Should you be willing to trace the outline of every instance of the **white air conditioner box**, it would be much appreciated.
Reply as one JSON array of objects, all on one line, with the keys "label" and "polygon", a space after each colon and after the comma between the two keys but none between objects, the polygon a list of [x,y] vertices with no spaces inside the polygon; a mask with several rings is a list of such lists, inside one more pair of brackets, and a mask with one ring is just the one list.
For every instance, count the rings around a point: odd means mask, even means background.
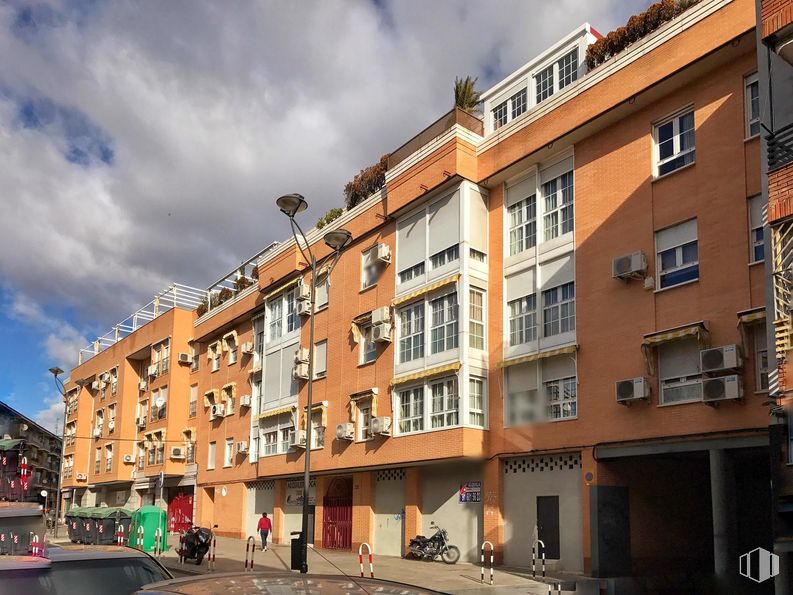
[{"label": "white air conditioner box", "polygon": [[309,367],[307,363],[297,363],[293,368],[293,378],[307,380],[309,376]]},{"label": "white air conditioner box", "polygon": [[308,348],[304,347],[300,347],[295,353],[294,362],[297,363],[308,363],[310,353]]},{"label": "white air conditioner box", "polygon": [[133,455],[127,454],[123,456],[123,462],[127,464],[134,463],[134,459]]},{"label": "white air conditioner box", "polygon": [[251,405],[251,395],[242,395],[240,398],[240,406],[243,407],[250,407]]},{"label": "white air conditioner box", "polygon": [[140,417],[136,418],[136,425],[140,428],[142,428],[146,426],[146,419],[145,415]]},{"label": "white air conditioner box", "polygon": [[740,399],[743,395],[742,384],[742,376],[734,374],[715,378],[706,378],[702,380],[703,396],[703,402],[710,404],[720,401]]},{"label": "white air conditioner box", "polygon": [[377,325],[383,323],[389,323],[390,325],[391,320],[390,309],[387,305],[383,307],[379,307],[372,311],[371,316],[371,320],[373,325]]},{"label": "white air conditioner box", "polygon": [[305,448],[306,442],[306,434],[305,430],[298,430],[290,432],[289,437],[289,443],[290,447]]},{"label": "white air conditioner box", "polygon": [[725,346],[702,350],[700,354],[701,371],[705,373],[710,372],[717,372],[725,370],[734,370],[742,367],[742,359],[740,349],[737,345],[725,345]]},{"label": "white air conditioner box", "polygon": [[638,251],[630,254],[614,258],[612,262],[612,274],[613,278],[626,280],[631,279],[642,279],[646,277],[647,267],[646,257],[642,251]]},{"label": "white air conditioner box", "polygon": [[370,421],[370,433],[373,435],[391,435],[391,425],[392,421],[390,417],[386,416],[378,416],[376,417],[372,417]]},{"label": "white air conditioner box", "polygon": [[76,475],[76,480],[79,481],[86,481],[87,479],[87,478],[86,474],[78,473]]},{"label": "white air conditioner box", "polygon": [[179,352],[178,355],[178,363],[183,364],[191,364],[192,362],[192,358],[190,354],[185,352]]},{"label": "white air conditioner box", "polygon": [[306,301],[310,300],[310,285],[301,282],[297,285],[296,292],[296,300]]},{"label": "white air conditioner box", "polygon": [[212,404],[210,414],[210,419],[214,419],[219,417],[223,417],[225,414],[225,405],[221,404]]},{"label": "white air conditioner box", "polygon": [[305,300],[300,300],[302,301],[297,302],[297,306],[296,310],[298,315],[307,316],[311,314],[311,306],[310,302]]},{"label": "white air conditioner box", "polygon": [[144,392],[148,389],[148,384],[146,380],[141,380],[138,384],[139,391]]},{"label": "white air conditioner box", "polygon": [[248,445],[247,441],[240,441],[236,443],[236,452],[240,454],[246,453],[248,450]]},{"label": "white air conditioner box", "polygon": [[94,380],[91,384],[91,389],[94,390],[99,390],[100,386],[100,381],[98,380]]},{"label": "white air conditioner box", "polygon": [[253,354],[254,350],[254,346],[253,342],[248,341],[250,342],[244,342],[241,346],[241,352],[244,354],[249,355]]},{"label": "white air conditioner box", "polygon": [[171,447],[170,452],[170,458],[174,460],[180,460],[185,459],[185,449],[182,447]]},{"label": "white air conditioner box", "polygon": [[392,329],[391,324],[387,323],[381,323],[372,326],[372,340],[376,342],[390,342],[392,339]]},{"label": "white air conditioner box", "polygon": [[158,366],[155,364],[148,366],[148,375],[151,377],[156,377],[158,369]]},{"label": "white air conditioner box", "polygon": [[114,420],[110,420],[108,423],[108,429],[109,431],[113,431],[115,427],[115,422]]},{"label": "white air conditioner box", "polygon": [[94,427],[93,436],[96,437],[101,437],[102,433],[102,428],[100,427],[96,427],[95,429]]},{"label": "white air conditioner box", "polygon": [[110,374],[109,372],[105,372],[100,375],[100,379],[101,381],[106,383],[110,381]]},{"label": "white air conditioner box", "polygon": [[645,378],[641,377],[622,380],[615,382],[615,393],[617,403],[627,405],[634,401],[648,399],[650,391],[649,384]]},{"label": "white air conditioner box", "polygon": [[350,441],[354,440],[354,424],[350,422],[345,423],[341,423],[336,426],[336,438],[339,440],[346,440]]},{"label": "white air conditioner box", "polygon": [[391,263],[391,249],[389,245],[384,243],[378,243],[375,250],[375,259],[381,262],[387,263]]}]

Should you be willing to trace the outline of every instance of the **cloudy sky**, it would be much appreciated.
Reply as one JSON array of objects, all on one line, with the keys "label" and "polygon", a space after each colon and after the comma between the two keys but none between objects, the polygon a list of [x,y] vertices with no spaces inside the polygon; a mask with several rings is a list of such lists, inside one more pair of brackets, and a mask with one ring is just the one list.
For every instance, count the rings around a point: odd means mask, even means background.
[{"label": "cloudy sky", "polygon": [[143,304],[172,281],[203,287],[273,240],[286,238],[287,231],[272,199],[288,191],[302,192],[312,205],[304,218],[310,225],[329,208],[342,205],[342,188],[355,172],[401,144],[452,106],[454,75],[475,75],[484,90],[586,20],[604,34],[650,4],[650,0],[443,0],[199,1],[0,0],[0,399],[52,428],[63,410],[47,369],[56,364],[67,370],[76,364],[77,349]]}]

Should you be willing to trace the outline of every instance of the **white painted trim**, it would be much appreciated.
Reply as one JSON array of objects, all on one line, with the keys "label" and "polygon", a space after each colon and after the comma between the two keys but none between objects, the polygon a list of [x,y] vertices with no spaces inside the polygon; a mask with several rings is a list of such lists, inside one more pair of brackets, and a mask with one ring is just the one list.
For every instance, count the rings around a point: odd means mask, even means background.
[{"label": "white painted trim", "polygon": [[415,165],[442,146],[455,138],[459,138],[468,142],[476,147],[482,140],[482,137],[462,126],[457,123],[453,126],[421,147],[416,151],[404,159],[392,169],[386,173],[386,184],[400,175]]}]

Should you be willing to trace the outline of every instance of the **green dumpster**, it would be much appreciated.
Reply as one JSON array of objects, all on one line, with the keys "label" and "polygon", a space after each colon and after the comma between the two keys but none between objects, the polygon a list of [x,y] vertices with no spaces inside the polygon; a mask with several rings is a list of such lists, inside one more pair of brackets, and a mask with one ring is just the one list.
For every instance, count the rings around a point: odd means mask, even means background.
[{"label": "green dumpster", "polygon": [[89,544],[93,544],[93,523],[90,516],[95,507],[83,507],[80,511],[76,518],[78,522],[78,537],[80,543]]},{"label": "green dumpster", "polygon": [[129,528],[132,512],[122,507],[104,507],[95,509],[91,515],[94,531],[94,543],[100,545],[113,545],[117,543],[117,531],[119,524],[123,527],[125,539]]},{"label": "green dumpster", "polygon": [[167,548],[167,515],[166,511],[156,506],[143,506],[132,513],[131,523],[129,528],[128,543],[131,547],[138,547],[139,529],[142,528],[142,550],[150,553],[155,551],[155,535],[159,527],[161,538],[161,547],[164,552]]},{"label": "green dumpster", "polygon": [[65,520],[67,527],[68,536],[71,542],[76,543],[80,541],[79,518],[79,514],[82,508],[78,507],[72,507],[65,515]]}]

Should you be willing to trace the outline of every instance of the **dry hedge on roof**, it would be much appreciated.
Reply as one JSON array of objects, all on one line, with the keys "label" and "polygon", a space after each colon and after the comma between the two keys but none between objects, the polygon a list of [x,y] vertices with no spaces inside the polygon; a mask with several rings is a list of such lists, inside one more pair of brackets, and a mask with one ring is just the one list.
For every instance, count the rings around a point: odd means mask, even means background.
[{"label": "dry hedge on roof", "polygon": [[375,192],[381,189],[385,184],[385,174],[387,169],[388,155],[383,155],[377,163],[362,170],[349,182],[345,186],[344,191],[346,208],[349,210]]}]

